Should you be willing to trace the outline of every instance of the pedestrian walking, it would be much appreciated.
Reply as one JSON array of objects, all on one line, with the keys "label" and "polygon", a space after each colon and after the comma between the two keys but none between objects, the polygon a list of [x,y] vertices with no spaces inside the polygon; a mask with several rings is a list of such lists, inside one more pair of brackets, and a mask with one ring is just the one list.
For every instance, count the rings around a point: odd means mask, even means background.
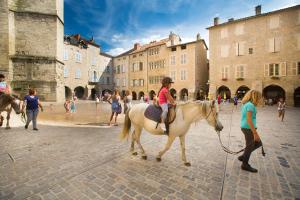
[{"label": "pedestrian walking", "polygon": [[283,98],[280,98],[278,104],[278,117],[280,118],[281,116],[281,118],[282,123],[285,115],[285,110],[286,104]]},{"label": "pedestrian walking", "polygon": [[75,113],[76,111],[76,103],[75,105],[76,98],[75,98],[71,100],[70,103],[70,111],[71,113]]},{"label": "pedestrian walking", "polygon": [[31,121],[32,121],[33,126],[33,130],[37,131],[38,130],[37,125],[37,118],[39,111],[39,107],[43,113],[43,108],[41,103],[40,102],[38,97],[36,94],[36,90],[32,89],[29,89],[29,94],[24,97],[24,103],[22,106],[22,112],[23,112],[25,107],[26,107],[27,123],[26,121],[25,129],[27,129]]},{"label": "pedestrian walking", "polygon": [[[117,118],[118,114],[120,114],[122,112],[122,108],[120,102],[120,98],[121,100],[119,93],[119,91],[117,90],[115,90],[113,95],[107,100],[111,105],[111,115],[110,119],[109,126],[111,126],[113,118],[115,115],[115,120],[113,121],[115,121],[114,125],[117,126],[118,126],[117,122]],[[110,101],[111,99],[111,103]]]},{"label": "pedestrian walking", "polygon": [[130,91],[128,90],[125,91],[125,96],[123,100],[124,102],[124,113],[125,115],[127,111],[131,109],[132,105],[132,96]]},{"label": "pedestrian walking", "polygon": [[219,93],[217,97],[218,104],[220,107],[221,101],[221,95]]},{"label": "pedestrian walking", "polygon": [[96,96],[95,100],[96,106],[96,110],[98,106],[99,103],[100,105],[100,100],[98,96]]},{"label": "pedestrian walking", "polygon": [[66,111],[66,113],[70,113],[70,105],[71,103],[69,99],[67,99],[64,104],[64,107]]},{"label": "pedestrian walking", "polygon": [[241,169],[244,170],[251,172],[256,173],[258,170],[254,168],[248,163],[252,152],[259,147],[262,146],[259,135],[257,131],[256,118],[257,108],[256,108],[262,98],[262,96],[260,92],[256,90],[251,90],[246,93],[246,94],[242,100],[242,111],[241,116],[242,114],[241,121],[241,129],[245,137],[246,145],[243,155],[239,156],[238,159],[242,162]]},{"label": "pedestrian walking", "polygon": [[235,95],[233,99],[234,105],[237,110],[238,101],[238,97]]}]

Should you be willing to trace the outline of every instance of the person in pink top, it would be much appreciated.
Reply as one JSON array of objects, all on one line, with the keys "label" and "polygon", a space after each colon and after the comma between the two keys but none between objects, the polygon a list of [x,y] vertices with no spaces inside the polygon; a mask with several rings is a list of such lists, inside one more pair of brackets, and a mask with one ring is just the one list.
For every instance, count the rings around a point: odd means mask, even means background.
[{"label": "person in pink top", "polygon": [[168,112],[168,103],[175,105],[175,101],[171,95],[169,91],[170,88],[172,83],[174,83],[170,77],[164,77],[162,81],[162,86],[158,94],[158,102],[161,108],[162,108],[161,123],[161,127],[165,133],[166,134],[168,135],[169,133],[169,125],[166,121],[167,116]]}]

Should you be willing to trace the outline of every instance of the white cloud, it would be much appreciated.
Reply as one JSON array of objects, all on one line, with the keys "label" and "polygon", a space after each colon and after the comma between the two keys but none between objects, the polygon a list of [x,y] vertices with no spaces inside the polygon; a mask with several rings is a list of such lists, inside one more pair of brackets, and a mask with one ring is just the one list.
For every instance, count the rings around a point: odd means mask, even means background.
[{"label": "white cloud", "polygon": [[125,48],[117,47],[119,48],[114,48],[109,50],[107,53],[113,56],[120,55],[120,54],[125,52],[129,50],[130,49],[123,49]]}]

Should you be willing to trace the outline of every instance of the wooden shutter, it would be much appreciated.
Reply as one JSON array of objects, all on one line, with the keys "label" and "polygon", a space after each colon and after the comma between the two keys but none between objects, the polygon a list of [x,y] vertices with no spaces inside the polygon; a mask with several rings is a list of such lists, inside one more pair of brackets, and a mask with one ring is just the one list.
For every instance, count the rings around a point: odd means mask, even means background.
[{"label": "wooden shutter", "polygon": [[236,56],[239,56],[239,43],[237,43],[239,42],[235,43],[235,52]]},{"label": "wooden shutter", "polygon": [[269,76],[269,64],[265,64],[264,67],[264,76],[267,77]]},{"label": "wooden shutter", "polygon": [[279,52],[280,50],[280,38],[274,38],[274,52]]},{"label": "wooden shutter", "polygon": [[293,76],[297,75],[297,62],[293,62],[291,68],[291,75],[293,75]]},{"label": "wooden shutter", "polygon": [[245,42],[241,42],[239,45],[239,55],[245,55]]},{"label": "wooden shutter", "polygon": [[271,38],[267,41],[269,41],[269,46],[268,44],[269,50],[269,52],[274,52],[275,48],[274,50],[274,38]]},{"label": "wooden shutter", "polygon": [[282,76],[286,76],[286,73],[287,69],[286,71],[287,65],[287,63],[286,62],[282,62],[281,64],[280,62],[280,75]]}]

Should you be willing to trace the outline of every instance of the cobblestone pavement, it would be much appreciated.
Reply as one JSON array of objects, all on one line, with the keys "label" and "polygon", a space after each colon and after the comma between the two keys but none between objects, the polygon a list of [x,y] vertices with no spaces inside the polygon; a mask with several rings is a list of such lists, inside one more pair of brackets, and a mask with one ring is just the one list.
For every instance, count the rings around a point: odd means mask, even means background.
[{"label": "cobblestone pavement", "polygon": [[[258,110],[258,129],[264,144],[267,155],[263,158],[260,151],[254,152],[250,162],[254,166],[258,168],[259,173],[251,174],[240,170],[240,163],[236,156],[228,155],[221,150],[216,133],[203,121],[192,125],[186,139],[187,155],[192,167],[185,167],[181,161],[179,139],[175,141],[172,147],[165,155],[160,163],[156,162],[155,157],[166,142],[166,136],[153,136],[145,132],[142,137],[142,143],[148,155],[148,160],[143,160],[138,156],[134,156],[129,153],[129,142],[120,142],[118,136],[121,126],[109,128],[99,127],[64,127],[39,125],[40,131],[25,130],[21,127],[8,130],[0,129],[0,199],[60,199],[64,200],[73,199],[107,199],[111,200],[124,199],[152,200],[165,199],[231,199],[300,199],[300,193],[300,122],[300,109],[288,108],[286,114],[286,121],[282,123],[277,117],[275,107],[263,107]],[[232,116],[232,106],[223,106],[220,117],[225,128],[222,132],[223,141],[235,150],[240,149],[244,144],[243,135],[239,128],[240,114],[239,110],[233,110]]]}]

